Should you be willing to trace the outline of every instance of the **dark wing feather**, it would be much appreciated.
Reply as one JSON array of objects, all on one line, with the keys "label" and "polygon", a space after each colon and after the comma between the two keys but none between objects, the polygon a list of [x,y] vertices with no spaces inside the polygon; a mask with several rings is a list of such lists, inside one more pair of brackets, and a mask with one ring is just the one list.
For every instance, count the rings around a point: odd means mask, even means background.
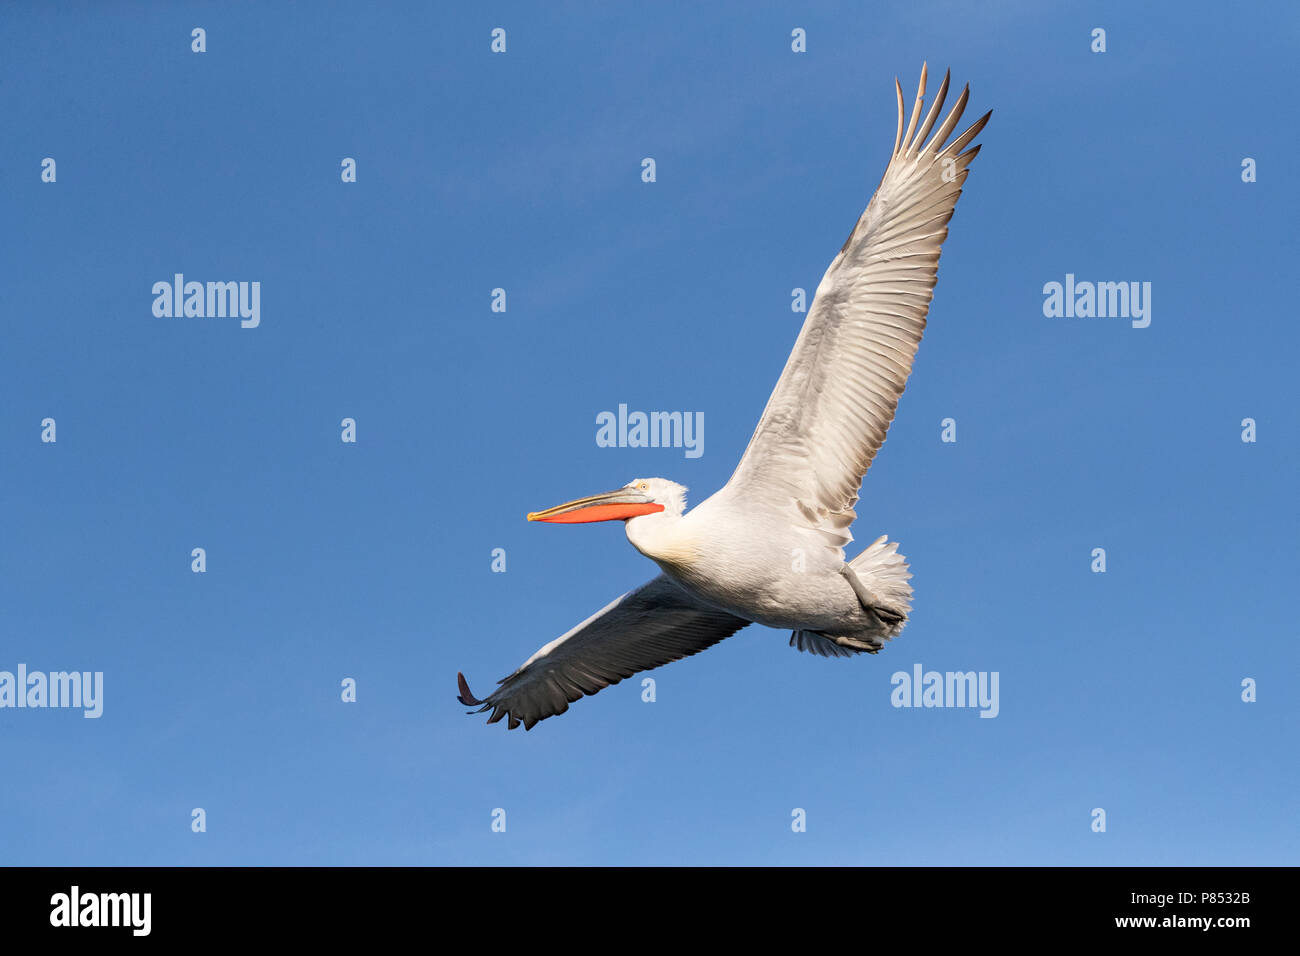
[{"label": "dark wing feather", "polygon": [[542,719],[567,711],[569,704],[643,670],[648,670],[704,650],[735,633],[751,622],[703,603],[662,574],[640,588],[627,593],[561,637],[543,647],[482,701],[473,696],[463,675],[458,675],[460,703],[492,711],[489,724],[508,716],[508,726],[512,729],[522,722],[528,730]]}]

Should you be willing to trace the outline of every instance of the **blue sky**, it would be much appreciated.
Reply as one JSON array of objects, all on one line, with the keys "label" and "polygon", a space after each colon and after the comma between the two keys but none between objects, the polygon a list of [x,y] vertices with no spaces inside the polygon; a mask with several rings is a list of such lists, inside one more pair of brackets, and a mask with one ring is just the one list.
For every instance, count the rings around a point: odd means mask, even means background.
[{"label": "blue sky", "polygon": [[[0,708],[0,862],[20,864],[414,864],[515,863],[1296,864],[1296,543],[1295,133],[1286,117],[1300,17],[1290,4],[905,4],[557,5],[7,5],[0,17],[0,196],[5,342],[0,359],[0,669],[103,671],[104,713]],[[915,608],[905,633],[877,656],[828,661],[790,650],[786,634],[753,627],[699,656],[656,671],[655,703],[628,680],[523,733],[468,717],[453,698],[458,669],[481,695],[537,648],[656,571],[613,524],[563,528],[525,523],[524,513],[647,475],[681,481],[698,503],[729,478],[799,330],[790,290],[813,289],[879,180],[894,138],[894,75],[911,97],[922,60],[973,86],[969,119],[995,109],[945,247],[929,327],[894,427],[864,486],[854,549],[887,532],[912,563]],[[154,317],[152,285],[180,271],[190,279],[261,282],[261,321]],[[1042,288],[1065,278],[1152,283],[1152,322],[1044,317]],[[892,708],[890,675],[924,669],[999,672],[1000,711]],[[596,415],[618,408],[703,412],[705,452],[596,446]],[[489,51],[492,28],[506,29],[507,52]],[[340,182],[342,158],[357,160],[357,182]],[[339,440],[343,417],[356,419],[356,444]],[[192,548],[206,548],[207,572],[190,571]],[[790,51],[793,28],[807,30],[807,53]],[[1090,52],[1094,27],[1106,29],[1107,52]],[[206,29],[206,53],[191,52],[192,28]],[[641,182],[642,158],[655,158],[657,182]],[[507,312],[490,310],[492,289],[506,289]]]}]

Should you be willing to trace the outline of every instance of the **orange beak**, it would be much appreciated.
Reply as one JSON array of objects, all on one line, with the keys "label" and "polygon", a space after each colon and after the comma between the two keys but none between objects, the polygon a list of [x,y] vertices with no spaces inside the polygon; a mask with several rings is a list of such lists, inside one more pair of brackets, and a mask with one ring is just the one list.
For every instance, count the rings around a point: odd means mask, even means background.
[{"label": "orange beak", "polygon": [[538,512],[528,513],[527,520],[554,523],[583,523],[614,520],[623,520],[643,515],[665,511],[664,507],[645,495],[625,487],[609,492],[579,499]]}]

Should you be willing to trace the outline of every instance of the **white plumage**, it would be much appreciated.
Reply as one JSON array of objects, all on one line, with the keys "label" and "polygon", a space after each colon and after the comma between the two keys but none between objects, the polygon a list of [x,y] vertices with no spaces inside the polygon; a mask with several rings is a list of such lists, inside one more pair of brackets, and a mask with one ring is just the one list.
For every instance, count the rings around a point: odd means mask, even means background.
[{"label": "white plumage", "polygon": [[880,185],[819,284],[804,326],[741,461],[727,485],[687,513],[684,487],[663,479],[638,479],[612,492],[584,498],[529,516],[530,520],[570,523],[622,519],[631,544],[662,567],[662,575],[618,599],[532,656],[484,700],[477,700],[459,674],[460,701],[530,729],[539,720],[567,710],[569,703],[633,674],[703,650],[752,622],[791,630],[791,646],[830,657],[877,651],[901,631],[910,610],[910,575],[896,545],[882,537],[846,564],[844,553],[862,479],[886,437],[923,333],[948,223],[979,146],[969,147],[992,113],[987,113],[948,144],[968,101],[967,88],[927,143],[948,92],[948,75],[921,122],[927,72],[924,66],[907,130],[902,91],[896,80],[899,117],[894,149]]}]

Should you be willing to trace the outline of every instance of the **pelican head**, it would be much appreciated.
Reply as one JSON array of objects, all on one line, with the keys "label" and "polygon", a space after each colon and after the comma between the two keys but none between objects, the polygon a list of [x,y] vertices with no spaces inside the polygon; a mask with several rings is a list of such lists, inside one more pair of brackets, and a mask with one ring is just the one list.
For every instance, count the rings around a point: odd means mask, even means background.
[{"label": "pelican head", "polygon": [[678,517],[684,512],[686,488],[674,482],[660,478],[641,478],[615,490],[574,500],[542,511],[529,513],[526,520],[556,523],[582,523],[613,520],[626,520],[651,514],[664,513],[671,517]]}]

